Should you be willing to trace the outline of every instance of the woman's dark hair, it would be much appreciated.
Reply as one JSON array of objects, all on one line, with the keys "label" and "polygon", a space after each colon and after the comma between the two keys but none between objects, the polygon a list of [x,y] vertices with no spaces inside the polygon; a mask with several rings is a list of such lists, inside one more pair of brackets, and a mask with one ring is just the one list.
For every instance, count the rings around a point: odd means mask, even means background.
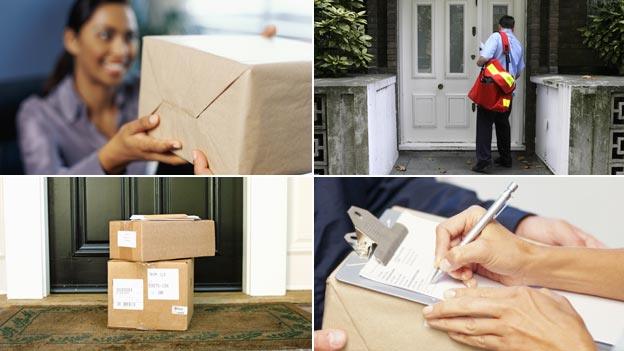
[{"label": "woman's dark hair", "polygon": [[[76,0],[70,11],[65,29],[73,30],[76,34],[80,33],[83,26],[93,15],[100,6],[107,4],[121,4],[128,5],[130,0]],[[52,74],[50,75],[45,84],[43,92],[44,96],[48,95],[67,75],[73,72],[74,66],[74,60],[72,55],[65,50],[56,64]]]}]

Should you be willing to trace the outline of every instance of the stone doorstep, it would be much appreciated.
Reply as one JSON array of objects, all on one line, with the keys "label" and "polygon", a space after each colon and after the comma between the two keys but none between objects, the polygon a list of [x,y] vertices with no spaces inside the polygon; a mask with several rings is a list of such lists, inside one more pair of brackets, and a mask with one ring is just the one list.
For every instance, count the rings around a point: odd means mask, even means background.
[{"label": "stone doorstep", "polygon": [[[312,292],[309,290],[287,291],[285,296],[269,296],[255,297],[247,295],[241,292],[202,292],[194,294],[194,304],[216,304],[261,303],[283,303],[308,304],[312,304]],[[108,301],[107,294],[92,294],[81,293],[77,294],[52,294],[45,298],[33,300],[7,300],[6,295],[0,295],[0,309],[4,306],[19,305],[44,306],[57,305],[107,305]]]},{"label": "stone doorstep", "polygon": [[[480,175],[470,170],[476,163],[474,151],[401,151],[391,175],[429,175],[433,176],[448,175]],[[490,174],[495,175],[552,175],[552,173],[544,163],[534,154],[528,155],[523,151],[521,152],[512,152],[513,161],[512,168],[506,168],[495,165],[491,167]],[[493,151],[492,156],[494,158],[498,157],[497,151]],[[398,167],[404,167],[406,171],[400,171]]]}]

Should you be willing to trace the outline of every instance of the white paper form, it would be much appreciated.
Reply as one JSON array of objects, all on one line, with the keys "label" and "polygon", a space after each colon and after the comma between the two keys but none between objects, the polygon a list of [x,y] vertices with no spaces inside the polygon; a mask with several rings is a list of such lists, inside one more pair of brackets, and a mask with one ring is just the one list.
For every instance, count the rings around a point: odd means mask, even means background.
[{"label": "white paper form", "polygon": [[[444,291],[454,288],[465,288],[462,283],[451,278],[446,275],[436,284],[429,284],[435,270],[433,266],[435,246],[435,229],[438,223],[404,211],[396,221],[402,224],[408,229],[408,234],[386,267],[372,257],[359,273],[362,277],[389,285],[424,294],[442,300]],[[568,299],[583,319],[590,332],[595,340],[611,344],[615,344],[624,330],[624,302],[568,292],[556,291]],[[476,276],[479,287],[502,287],[503,285],[480,276]]]}]

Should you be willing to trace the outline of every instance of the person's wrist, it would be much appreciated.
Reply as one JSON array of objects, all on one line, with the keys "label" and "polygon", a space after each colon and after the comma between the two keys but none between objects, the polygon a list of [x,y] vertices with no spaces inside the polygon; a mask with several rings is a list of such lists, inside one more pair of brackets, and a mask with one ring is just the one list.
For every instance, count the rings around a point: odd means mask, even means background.
[{"label": "person's wrist", "polygon": [[547,246],[543,246],[531,243],[525,241],[521,241],[523,255],[522,270],[522,279],[523,285],[531,286],[532,285],[546,286],[542,272],[549,270],[545,267],[546,259],[549,254],[549,249]]},{"label": "person's wrist", "polygon": [[112,149],[110,142],[103,147],[98,154],[98,158],[101,166],[105,173],[110,174],[120,174],[126,166],[115,157],[115,153]]}]

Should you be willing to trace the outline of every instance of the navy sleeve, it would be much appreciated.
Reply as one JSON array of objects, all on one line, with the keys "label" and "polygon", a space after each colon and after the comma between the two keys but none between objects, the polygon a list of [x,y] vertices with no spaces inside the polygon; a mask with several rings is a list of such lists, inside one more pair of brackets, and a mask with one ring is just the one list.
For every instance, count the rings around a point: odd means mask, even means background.
[{"label": "navy sleeve", "polygon": [[[321,328],[324,308],[325,280],[351,250],[342,237],[354,229],[346,213],[349,207],[354,206],[365,208],[378,217],[387,209],[393,206],[401,206],[449,218],[472,205],[487,207],[494,201],[480,201],[475,192],[447,183],[439,182],[433,178],[320,178],[315,178],[314,241],[315,258],[314,287],[315,330]],[[497,219],[509,230],[514,231],[521,220],[531,214],[508,206]]]}]

